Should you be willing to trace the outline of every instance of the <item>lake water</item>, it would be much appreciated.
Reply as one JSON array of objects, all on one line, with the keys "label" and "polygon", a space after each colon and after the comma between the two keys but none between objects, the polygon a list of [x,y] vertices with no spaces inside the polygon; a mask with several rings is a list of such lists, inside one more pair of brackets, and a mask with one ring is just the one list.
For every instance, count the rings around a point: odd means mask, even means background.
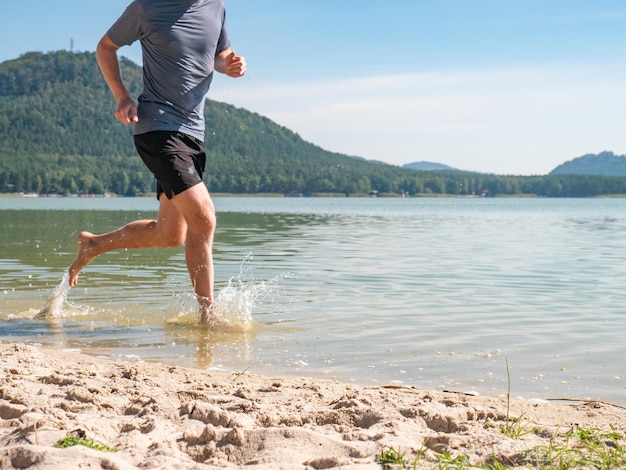
[{"label": "lake water", "polygon": [[235,331],[198,326],[182,249],[123,250],[101,256],[82,271],[78,286],[70,290],[58,319],[45,321],[33,319],[74,258],[76,234],[83,229],[103,233],[138,218],[153,218],[157,208],[155,199],[1,198],[0,209],[0,342],[19,341],[131,361],[135,360],[281,376],[300,375],[329,378],[366,385],[397,382],[422,388],[496,395],[507,394],[507,360],[510,368],[511,395],[528,398],[601,400],[626,406],[626,199],[554,199],[216,198],[218,229],[214,246],[218,300],[222,314],[246,328]]}]

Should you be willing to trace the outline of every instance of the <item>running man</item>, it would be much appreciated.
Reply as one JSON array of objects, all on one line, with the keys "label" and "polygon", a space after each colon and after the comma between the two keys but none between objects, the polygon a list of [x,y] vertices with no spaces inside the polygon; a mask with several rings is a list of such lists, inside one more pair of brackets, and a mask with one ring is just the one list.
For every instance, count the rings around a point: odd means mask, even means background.
[{"label": "running man", "polygon": [[[109,233],[98,235],[83,231],[78,235],[78,254],[69,269],[69,286],[77,286],[79,272],[96,257],[107,252],[129,248],[174,247],[185,245],[186,264],[195,294],[200,303],[200,322],[208,322],[214,300],[214,275],[212,247],[216,224],[215,209],[208,191],[202,180],[206,158],[204,150],[204,105],[214,70],[234,78],[243,76],[246,71],[246,60],[231,50],[225,23],[225,8],[222,0],[134,0],[98,43],[96,57],[103,75],[117,103],[115,118],[127,125],[134,124],[134,142],[138,153],[157,181],[158,215],[157,220],[137,220]],[[144,88],[137,105],[129,94],[122,80],[117,54],[118,48],[140,41],[142,47]]]}]

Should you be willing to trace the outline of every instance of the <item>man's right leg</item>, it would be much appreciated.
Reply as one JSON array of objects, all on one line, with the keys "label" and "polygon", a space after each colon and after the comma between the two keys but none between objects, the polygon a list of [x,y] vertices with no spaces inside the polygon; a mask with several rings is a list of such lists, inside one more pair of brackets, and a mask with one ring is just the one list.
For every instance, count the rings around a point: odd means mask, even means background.
[{"label": "man's right leg", "polygon": [[140,220],[132,222],[116,230],[105,234],[95,235],[89,232],[81,232],[78,237],[78,250],[77,255],[69,269],[69,286],[77,286],[79,272],[99,255],[112,251],[129,248],[172,247],[181,246],[185,241],[187,233],[187,225],[184,219],[169,199],[163,193],[160,198],[158,220]]},{"label": "man's right leg", "polygon": [[175,196],[172,200],[181,215],[185,218],[187,226],[186,244],[185,248],[186,262],[193,288],[200,306],[200,319],[202,323],[208,322],[211,316],[214,300],[214,272],[212,247],[216,224],[215,208],[207,189],[203,183],[199,183]]}]

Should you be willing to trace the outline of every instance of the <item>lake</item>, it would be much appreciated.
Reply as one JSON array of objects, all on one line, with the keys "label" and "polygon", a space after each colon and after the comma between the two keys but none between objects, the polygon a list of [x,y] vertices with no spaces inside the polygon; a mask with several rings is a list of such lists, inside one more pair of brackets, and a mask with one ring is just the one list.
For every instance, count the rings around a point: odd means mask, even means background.
[{"label": "lake", "polygon": [[395,383],[431,389],[505,396],[509,373],[512,395],[529,399],[595,399],[626,406],[626,199],[442,198],[284,198],[224,197],[215,199],[219,222],[215,243],[216,290],[221,314],[240,328],[217,330],[198,325],[182,248],[117,251],[103,255],[82,271],[78,286],[70,290],[58,318],[44,321],[32,319],[58,285],[74,256],[76,235],[82,230],[103,233],[135,219],[155,217],[158,204],[153,198],[0,198],[0,342],[19,341],[127,361],[142,360],[166,364],[269,375],[324,377],[365,385]]}]

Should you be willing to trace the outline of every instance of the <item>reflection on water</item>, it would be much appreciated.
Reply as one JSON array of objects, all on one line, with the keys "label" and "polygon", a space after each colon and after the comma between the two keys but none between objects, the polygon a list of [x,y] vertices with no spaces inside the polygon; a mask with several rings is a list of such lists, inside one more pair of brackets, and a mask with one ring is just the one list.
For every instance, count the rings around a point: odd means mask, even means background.
[{"label": "reflection on water", "polygon": [[148,360],[163,363],[280,375],[292,374],[331,377],[367,384],[395,381],[423,387],[496,394],[507,393],[505,358],[510,362],[513,394],[527,397],[574,398],[589,397],[626,405],[626,344],[623,340],[626,267],[626,200],[464,199],[379,199],[217,198],[218,224],[215,247],[218,318],[210,327],[198,325],[195,300],[190,288],[182,249],[126,250],[103,255],[82,271],[78,286],[69,291],[56,320],[33,320],[53,291],[63,285],[63,275],[74,256],[78,231],[106,232],[136,218],[154,217],[157,203],[151,199],[89,200],[16,200],[22,207],[0,209],[0,317],[3,321],[0,340],[37,343],[57,348],[69,348],[123,360]]}]

